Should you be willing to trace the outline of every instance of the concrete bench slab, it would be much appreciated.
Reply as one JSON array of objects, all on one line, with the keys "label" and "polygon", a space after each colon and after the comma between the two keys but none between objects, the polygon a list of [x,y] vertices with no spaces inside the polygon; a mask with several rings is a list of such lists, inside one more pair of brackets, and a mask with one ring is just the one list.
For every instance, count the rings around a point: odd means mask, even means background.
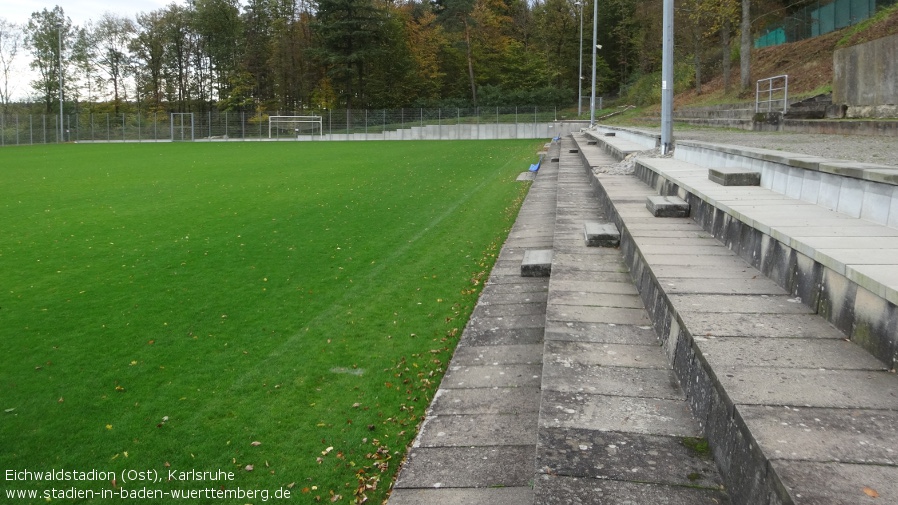
[{"label": "concrete bench slab", "polygon": [[689,204],[682,199],[676,196],[649,196],[646,200],[646,208],[656,217],[689,217]]},{"label": "concrete bench slab", "polygon": [[529,250],[525,251],[523,260],[521,264],[521,276],[526,277],[548,277],[551,273],[551,268],[553,251],[550,249],[542,249],[538,250]]},{"label": "concrete bench slab", "polygon": [[535,180],[536,176],[536,172],[532,172],[528,171],[527,172],[523,172],[515,179],[518,181],[531,181]]},{"label": "concrete bench slab", "polygon": [[708,177],[711,181],[724,186],[760,186],[761,173],[741,168],[727,167],[720,167],[718,168],[708,168]]},{"label": "concrete bench slab", "polygon": [[616,247],[620,245],[620,233],[616,226],[612,223],[603,223],[588,221],[584,223],[584,239],[588,247]]}]

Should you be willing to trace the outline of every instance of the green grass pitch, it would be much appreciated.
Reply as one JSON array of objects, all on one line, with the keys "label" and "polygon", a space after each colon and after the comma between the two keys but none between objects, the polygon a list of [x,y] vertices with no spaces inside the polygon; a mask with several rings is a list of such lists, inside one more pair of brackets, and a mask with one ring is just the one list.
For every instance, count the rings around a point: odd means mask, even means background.
[{"label": "green grass pitch", "polygon": [[[212,490],[260,494],[218,499],[214,503],[262,503],[262,491],[292,495],[284,503],[351,502],[363,496],[380,503],[436,388],[488,272],[515,217],[528,185],[514,180],[531,163],[543,141],[120,144],[22,147],[0,149],[0,443],[0,466],[5,478],[0,490],[37,490],[39,500],[0,498],[4,503],[35,503],[54,490],[94,491],[94,498],[56,499],[54,503],[122,503],[120,498],[97,499],[101,492]],[[37,481],[24,471],[113,471],[100,481]],[[168,494],[141,503],[171,503]],[[233,471],[233,481],[219,474]]]}]

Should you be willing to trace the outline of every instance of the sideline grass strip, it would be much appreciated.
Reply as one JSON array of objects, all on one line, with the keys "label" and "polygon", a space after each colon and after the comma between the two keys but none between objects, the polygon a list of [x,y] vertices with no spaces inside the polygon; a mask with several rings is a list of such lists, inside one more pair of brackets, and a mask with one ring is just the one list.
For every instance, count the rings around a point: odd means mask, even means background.
[{"label": "sideline grass strip", "polygon": [[[532,160],[540,141],[72,145],[0,149],[0,213],[5,231],[0,237],[0,346],[0,467],[3,471],[94,470],[114,472],[116,481],[4,482],[3,490],[36,490],[40,499],[54,488],[129,493],[143,489],[156,495],[144,503],[171,503],[173,492],[209,489],[258,493],[219,503],[262,503],[262,492],[292,494],[281,502],[351,502],[363,496],[381,501],[434,390],[523,197],[526,186],[513,180]],[[121,503],[116,499],[65,500],[61,503]],[[234,472],[233,480],[222,479],[220,472]]]}]

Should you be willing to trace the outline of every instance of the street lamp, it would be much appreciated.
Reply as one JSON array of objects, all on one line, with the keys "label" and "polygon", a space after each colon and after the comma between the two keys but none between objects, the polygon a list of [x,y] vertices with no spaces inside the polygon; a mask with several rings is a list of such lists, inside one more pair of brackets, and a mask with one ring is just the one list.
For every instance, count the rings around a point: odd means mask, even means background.
[{"label": "street lamp", "polygon": [[58,40],[59,62],[59,67],[58,72],[59,76],[59,130],[61,143],[65,141],[63,111],[63,81],[62,39],[62,30],[63,26],[61,22],[57,24]]},{"label": "street lamp", "polygon": [[582,56],[583,34],[583,2],[578,1],[574,4],[579,7],[580,27],[579,61],[578,80],[578,120],[582,112],[582,82],[583,78],[582,69]]},{"label": "street lamp", "polygon": [[597,56],[596,52],[598,47],[597,36],[597,30],[598,0],[593,0],[594,5],[593,28],[592,55],[592,82],[591,103],[590,126],[591,127],[595,126],[595,106],[596,84],[596,62]]}]

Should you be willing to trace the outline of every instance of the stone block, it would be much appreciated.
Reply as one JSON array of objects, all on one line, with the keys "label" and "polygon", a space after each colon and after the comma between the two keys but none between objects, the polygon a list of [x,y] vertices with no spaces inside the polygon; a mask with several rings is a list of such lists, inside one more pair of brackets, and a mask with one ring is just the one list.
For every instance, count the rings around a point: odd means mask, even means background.
[{"label": "stone block", "polygon": [[760,186],[761,173],[741,168],[727,167],[720,167],[718,168],[708,168],[708,177],[711,181],[724,186]]},{"label": "stone block", "polygon": [[646,208],[656,217],[689,217],[689,205],[681,198],[674,196],[649,196],[646,200]]},{"label": "stone block", "polygon": [[612,223],[603,223],[588,221],[584,223],[584,236],[587,247],[616,247],[620,245],[620,233],[617,227]]},{"label": "stone block", "polygon": [[553,252],[551,249],[543,249],[539,250],[529,250],[525,251],[523,260],[521,264],[521,276],[526,277],[548,277],[551,273],[551,268]]}]

